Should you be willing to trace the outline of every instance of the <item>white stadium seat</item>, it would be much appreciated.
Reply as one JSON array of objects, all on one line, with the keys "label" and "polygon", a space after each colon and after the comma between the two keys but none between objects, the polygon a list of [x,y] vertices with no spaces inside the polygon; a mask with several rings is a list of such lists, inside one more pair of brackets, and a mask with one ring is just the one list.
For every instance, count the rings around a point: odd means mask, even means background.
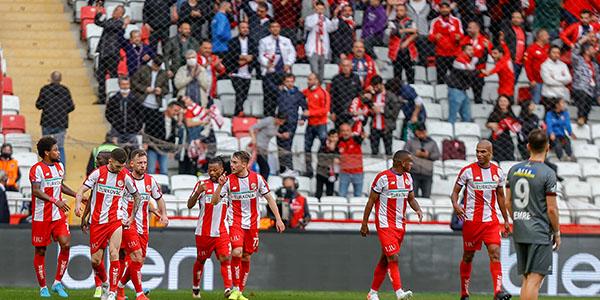
[{"label": "white stadium seat", "polygon": [[[348,208],[344,204],[348,203],[347,199],[343,197],[330,196],[326,196],[321,198],[321,203],[323,204],[321,207],[321,212],[324,219],[346,219],[347,217]],[[342,204],[341,206],[338,204]]]},{"label": "white stadium seat", "polygon": [[13,153],[20,152],[31,152],[32,148],[32,139],[30,134],[24,133],[9,133],[4,136],[4,142],[13,145]]},{"label": "white stadium seat", "polygon": [[307,197],[307,203],[309,210],[310,216],[311,214],[311,219],[316,219],[320,218],[320,205],[319,199],[318,199],[314,197]]},{"label": "white stadium seat", "polygon": [[222,79],[217,81],[217,88],[218,94],[219,96],[224,95],[234,95],[235,97],[235,91],[232,84],[231,80],[227,79]]},{"label": "white stadium seat", "polygon": [[171,184],[170,186],[173,193],[178,190],[192,190],[199,179],[196,176],[192,175],[172,175],[170,179]]},{"label": "white stadium seat", "polygon": [[437,196],[445,197],[449,197],[453,191],[455,179],[450,179],[448,180],[443,180],[435,181],[433,182],[432,187],[431,193],[432,197]]},{"label": "white stadium seat", "polygon": [[350,204],[355,204],[355,207],[354,205],[349,207],[349,214],[350,212],[349,218],[355,220],[362,220],[363,215],[364,211],[364,208],[369,198],[365,197],[352,197],[348,200]]},{"label": "white stadium seat", "polygon": [[589,125],[585,124],[587,125],[579,126],[579,125],[575,123],[571,123],[572,130],[574,135],[575,135],[577,140],[582,140],[591,141],[592,139],[591,133]]},{"label": "white stadium seat", "polygon": [[466,122],[456,122],[454,128],[454,136],[458,139],[465,141],[469,140],[470,141],[479,141],[481,138],[481,134],[480,127],[476,123]]},{"label": "white stadium seat", "polygon": [[239,151],[239,143],[237,139],[237,138],[226,135],[218,134],[216,135],[217,145],[217,151],[224,154],[231,154],[237,151]]},{"label": "white stadium seat", "polygon": [[436,99],[435,91],[432,85],[426,84],[412,84],[411,86],[414,88],[417,95],[424,99],[432,101]]},{"label": "white stadium seat", "polygon": [[426,122],[428,133],[432,138],[437,136],[443,139],[450,139],[454,136],[452,124],[447,122]]},{"label": "white stadium seat", "polygon": [[170,188],[170,181],[168,175],[160,174],[150,174],[160,186],[166,186]]},{"label": "white stadium seat", "polygon": [[311,72],[310,65],[308,64],[296,63],[292,65],[292,73],[297,77],[308,77],[308,76]]},{"label": "white stadium seat", "polygon": [[594,178],[600,178],[600,164],[596,163],[586,163],[581,166],[582,168],[582,172],[583,178],[584,178],[589,181],[589,179]]},{"label": "white stadium seat", "polygon": [[584,144],[578,143],[573,145],[573,154],[577,159],[578,163],[583,166],[590,163],[594,163],[598,162],[599,158],[599,150],[596,145],[588,144]]},{"label": "white stadium seat", "polygon": [[587,182],[583,182],[574,180],[570,180],[565,186],[565,190],[567,197],[569,201],[575,200],[587,202],[591,202],[592,198],[592,191],[590,186]]},{"label": "white stadium seat", "polygon": [[507,175],[512,167],[520,162],[517,161],[503,161],[499,163],[500,168],[502,169],[505,175]]},{"label": "white stadium seat", "polygon": [[283,186],[282,179],[280,176],[274,175],[272,175],[268,177],[267,182],[269,186],[270,190],[275,191],[282,187]]},{"label": "white stadium seat", "polygon": [[[38,162],[38,156],[36,153],[30,152],[15,152],[17,153],[13,153],[13,157],[18,163],[19,167],[25,167],[29,168]],[[28,176],[28,174],[21,174],[21,176],[29,177]]]},{"label": "white stadium seat", "polygon": [[3,115],[15,115],[19,114],[20,110],[20,100],[18,96],[10,95],[3,95],[2,100],[2,111]]},{"label": "white stadium seat", "polygon": [[557,175],[566,179],[576,179],[578,180],[581,176],[582,175],[580,166],[576,163],[572,162],[556,162],[557,168],[558,166]]},{"label": "white stadium seat", "polygon": [[433,103],[426,102],[424,103],[428,121],[429,120],[442,120],[443,118],[443,112],[441,104]]}]

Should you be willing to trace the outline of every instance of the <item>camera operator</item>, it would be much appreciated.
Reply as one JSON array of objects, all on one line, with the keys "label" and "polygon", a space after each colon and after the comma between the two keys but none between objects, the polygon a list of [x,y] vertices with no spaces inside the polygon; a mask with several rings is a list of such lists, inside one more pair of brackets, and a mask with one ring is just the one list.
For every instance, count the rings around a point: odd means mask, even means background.
[{"label": "camera operator", "polygon": [[[275,193],[277,197],[276,201],[278,208],[282,214],[282,218],[288,228],[294,228],[303,230],[310,221],[310,216],[308,206],[307,199],[297,191],[298,183],[294,177],[284,177],[282,180],[283,187],[278,189]],[[267,205],[268,215],[270,219],[274,219],[274,215]]]}]

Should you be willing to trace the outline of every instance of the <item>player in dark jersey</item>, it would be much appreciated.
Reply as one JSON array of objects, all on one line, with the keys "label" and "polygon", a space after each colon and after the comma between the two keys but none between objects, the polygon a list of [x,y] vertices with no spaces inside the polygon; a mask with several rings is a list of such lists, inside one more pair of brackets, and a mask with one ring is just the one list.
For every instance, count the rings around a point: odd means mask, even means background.
[{"label": "player in dark jersey", "polygon": [[508,175],[506,206],[510,216],[513,220],[513,238],[517,255],[518,273],[524,276],[521,291],[521,299],[532,300],[538,299],[538,293],[543,280],[546,275],[552,272],[552,250],[558,250],[561,242],[560,238],[559,215],[556,196],[557,182],[555,172],[544,163],[549,147],[547,135],[541,130],[534,130],[529,134],[527,147],[530,154],[529,160],[519,163],[511,168]]}]

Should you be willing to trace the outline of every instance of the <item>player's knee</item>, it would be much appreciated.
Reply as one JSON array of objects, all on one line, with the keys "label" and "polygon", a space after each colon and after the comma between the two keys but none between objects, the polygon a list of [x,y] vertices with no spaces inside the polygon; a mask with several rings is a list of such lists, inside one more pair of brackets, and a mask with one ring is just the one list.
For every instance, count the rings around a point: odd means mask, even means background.
[{"label": "player's knee", "polygon": [[242,257],[243,252],[241,248],[237,248],[232,250],[232,256],[235,257]]},{"label": "player's knee", "polygon": [[98,257],[92,256],[91,261],[93,267],[98,267],[102,262],[102,257]]},{"label": "player's knee", "polygon": [[35,255],[41,256],[45,256],[46,251],[46,247],[35,247]]},{"label": "player's knee", "polygon": [[472,261],[474,257],[474,253],[472,252],[465,252],[463,255],[463,261],[468,263],[472,262]]},{"label": "player's knee", "polygon": [[143,261],[143,257],[140,249],[136,251],[132,252],[130,256],[132,261],[141,263]]},{"label": "player's knee", "polygon": [[250,253],[246,253],[244,252],[242,256],[242,261],[250,261],[251,254]]},{"label": "player's knee", "polygon": [[397,254],[393,254],[395,255],[386,256],[387,261],[390,262],[394,262],[398,261],[398,256]]},{"label": "player's knee", "polygon": [[231,256],[219,256],[218,259],[221,263],[231,260]]}]

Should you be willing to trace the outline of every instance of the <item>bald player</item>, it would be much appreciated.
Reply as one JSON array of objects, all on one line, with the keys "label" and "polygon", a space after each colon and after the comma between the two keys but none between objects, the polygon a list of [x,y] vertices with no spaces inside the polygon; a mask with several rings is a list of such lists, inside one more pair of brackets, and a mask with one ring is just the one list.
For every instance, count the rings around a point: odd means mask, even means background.
[{"label": "bald player", "polygon": [[[487,140],[481,140],[476,147],[476,153],[477,161],[466,166],[459,172],[451,197],[452,204],[457,217],[464,222],[463,229],[463,256],[460,265],[461,291],[461,300],[469,300],[469,294],[468,290],[472,268],[472,262],[475,252],[481,249],[482,241],[486,245],[490,261],[490,269],[494,290],[494,300],[508,300],[512,296],[502,290],[502,270],[500,260],[500,249],[501,239],[500,226],[496,211],[496,202],[499,206],[504,220],[504,232],[508,233],[510,229],[504,203],[505,199],[504,194],[505,176],[501,168],[491,162],[493,155],[493,148],[491,142]],[[459,203],[459,194],[464,186],[465,190],[462,204]]]}]

